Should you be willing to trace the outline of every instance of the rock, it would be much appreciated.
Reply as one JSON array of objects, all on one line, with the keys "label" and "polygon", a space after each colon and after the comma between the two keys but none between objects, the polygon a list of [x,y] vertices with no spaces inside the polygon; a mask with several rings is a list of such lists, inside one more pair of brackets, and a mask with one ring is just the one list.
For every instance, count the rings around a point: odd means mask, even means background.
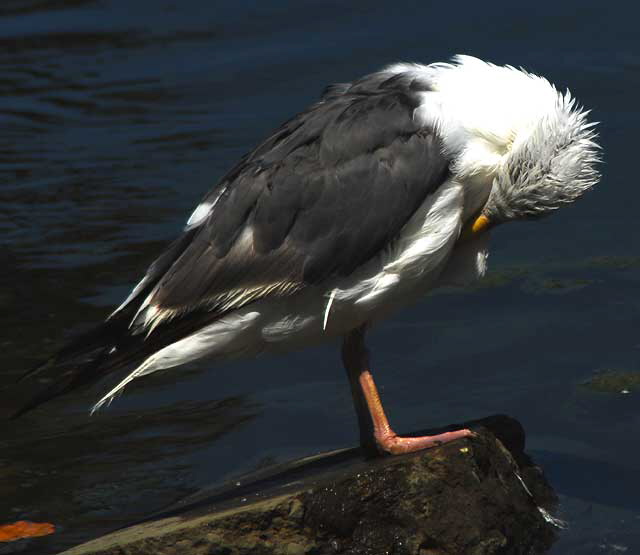
[{"label": "rock", "polygon": [[260,472],[239,489],[231,487],[188,500],[164,515],[73,548],[64,555],[166,555],[176,553],[195,555],[383,555],[494,555],[544,553],[551,545],[555,536],[554,524],[548,514],[553,508],[555,497],[540,471],[523,452],[524,435],[518,423],[506,416],[465,424],[479,432],[476,437],[414,454],[363,461],[356,450],[343,451],[290,464],[274,473]]}]

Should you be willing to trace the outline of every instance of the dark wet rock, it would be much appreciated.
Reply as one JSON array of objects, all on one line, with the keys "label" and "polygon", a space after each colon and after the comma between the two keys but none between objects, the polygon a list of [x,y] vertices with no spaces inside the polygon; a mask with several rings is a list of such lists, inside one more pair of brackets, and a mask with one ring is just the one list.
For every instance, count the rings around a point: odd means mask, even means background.
[{"label": "dark wet rock", "polygon": [[[555,527],[548,513],[555,504],[555,497],[540,471],[523,452],[524,438],[518,423],[504,416],[481,422],[494,430],[496,435],[476,423],[477,437],[410,455],[365,461],[344,451],[313,459],[314,471],[311,477],[294,476],[307,463],[279,472],[282,484],[274,486],[273,476],[267,480],[263,474],[234,498],[219,492],[212,498],[185,504],[169,514],[108,535],[70,550],[65,555],[103,554],[108,555],[170,555],[182,553],[193,555],[335,555],[406,555],[524,555],[546,552],[555,538]],[[320,470],[318,460],[329,463]],[[250,488],[261,488],[252,494]]]}]

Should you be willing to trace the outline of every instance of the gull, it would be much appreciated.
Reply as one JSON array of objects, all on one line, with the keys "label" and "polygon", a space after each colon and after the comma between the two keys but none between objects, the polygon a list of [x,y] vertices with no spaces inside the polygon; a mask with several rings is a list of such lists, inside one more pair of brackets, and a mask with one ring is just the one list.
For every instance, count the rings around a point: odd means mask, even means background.
[{"label": "gull", "polygon": [[95,403],[92,412],[109,403],[133,379],[203,358],[219,362],[229,358],[298,348],[333,338],[342,338],[342,357],[349,380],[360,430],[360,443],[368,454],[411,452],[473,435],[467,428],[424,437],[399,437],[390,426],[374,381],[365,340],[365,331],[391,313],[422,298],[436,287],[467,284],[485,275],[491,229],[507,222],[541,218],[574,201],[598,182],[599,148],[594,127],[569,91],[560,92],[545,78],[511,66],[498,66],[470,56],[457,55],[450,63],[414,64],[398,63],[354,81],[329,86],[317,102],[279,127],[226,173],[196,207],[177,239],[155,260],[124,302],[100,325],[76,339],[27,376],[52,368],[57,374],[53,384],[37,394],[17,412],[16,416],[54,397],[120,372],[121,381]]}]

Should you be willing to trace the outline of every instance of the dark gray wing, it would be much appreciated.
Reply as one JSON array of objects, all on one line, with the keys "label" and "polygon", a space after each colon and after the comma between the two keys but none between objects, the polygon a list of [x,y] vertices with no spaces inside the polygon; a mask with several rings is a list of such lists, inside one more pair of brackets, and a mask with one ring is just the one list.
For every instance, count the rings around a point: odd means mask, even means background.
[{"label": "dark gray wing", "polygon": [[338,85],[328,89],[321,101],[286,123],[234,167],[204,200],[215,204],[210,213],[199,224],[186,248],[158,281],[145,304],[170,313],[183,313],[197,307],[220,313],[269,294],[287,294],[335,276],[346,276],[379,252],[394,238],[425,198],[444,181],[448,172],[448,161],[443,155],[440,141],[434,130],[419,127],[413,119],[420,87],[406,75],[392,76],[383,72],[366,77],[351,85]]},{"label": "dark gray wing", "polygon": [[418,127],[412,118],[423,84],[412,79],[409,73],[396,75],[382,72],[365,77],[356,83],[330,86],[321,101],[286,123],[238,163],[203,200],[214,207],[206,217],[191,225],[151,266],[142,282],[106,322],[81,336],[32,372],[53,372],[52,385],[37,393],[15,415],[21,414],[54,397],[114,373],[127,372],[160,349],[193,333],[227,311],[268,295],[285,295],[336,276],[346,276],[373,257],[389,244],[427,196],[447,178],[448,162],[441,152],[441,143],[433,130]]}]

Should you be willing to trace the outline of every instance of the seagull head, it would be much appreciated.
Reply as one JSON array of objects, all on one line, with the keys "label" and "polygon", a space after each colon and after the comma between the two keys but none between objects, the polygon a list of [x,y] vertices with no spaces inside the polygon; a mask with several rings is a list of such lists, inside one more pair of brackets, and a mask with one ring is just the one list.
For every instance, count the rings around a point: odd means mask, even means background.
[{"label": "seagull head", "polygon": [[509,221],[535,219],[548,215],[564,205],[574,202],[599,181],[600,175],[596,166],[600,162],[599,147],[596,141],[595,123],[587,122],[588,111],[582,110],[568,92],[564,94],[558,94],[555,108],[539,119],[530,131],[523,136],[516,136],[495,175],[489,196],[479,216],[472,224],[477,228],[486,228]]}]

